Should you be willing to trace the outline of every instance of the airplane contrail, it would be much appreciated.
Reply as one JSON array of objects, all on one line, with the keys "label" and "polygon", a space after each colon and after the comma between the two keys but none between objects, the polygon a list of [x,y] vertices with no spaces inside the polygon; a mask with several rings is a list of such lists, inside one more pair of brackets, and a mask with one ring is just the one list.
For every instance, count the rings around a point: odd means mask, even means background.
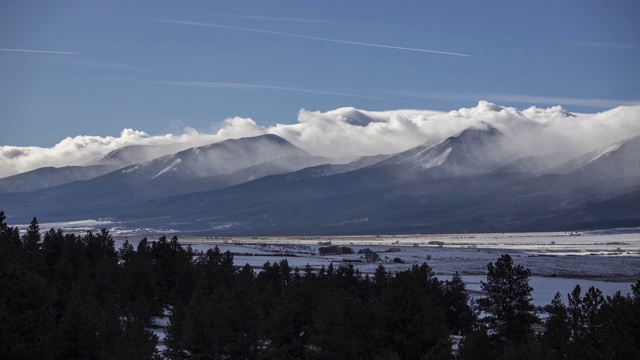
[{"label": "airplane contrail", "polygon": [[245,15],[210,15],[210,16],[222,18],[246,19],[251,20],[258,20],[281,21],[292,22],[315,23],[344,23],[340,21],[309,18],[302,18],[280,17],[257,16]]},{"label": "airplane contrail", "polygon": [[20,49],[19,49],[0,48],[0,51],[17,52],[38,53],[50,54],[71,55],[79,55],[79,53],[75,52],[52,51],[40,50]]},{"label": "airplane contrail", "polygon": [[403,47],[397,46],[351,41],[335,39],[301,35],[297,34],[274,31],[256,29],[230,26],[221,25],[209,23],[181,20],[166,20],[159,19],[150,21],[200,26],[227,29],[251,32],[285,36],[321,41],[345,44],[363,46],[382,48],[398,50],[420,52],[465,57],[475,57],[475,56],[467,54],[449,52],[416,48]]},{"label": "airplane contrail", "polygon": [[397,99],[371,96],[346,93],[302,88],[255,84],[243,83],[206,82],[188,81],[154,81],[153,84],[189,87],[212,88],[246,90],[274,90],[300,92],[349,97],[397,102],[409,103],[410,102]]}]

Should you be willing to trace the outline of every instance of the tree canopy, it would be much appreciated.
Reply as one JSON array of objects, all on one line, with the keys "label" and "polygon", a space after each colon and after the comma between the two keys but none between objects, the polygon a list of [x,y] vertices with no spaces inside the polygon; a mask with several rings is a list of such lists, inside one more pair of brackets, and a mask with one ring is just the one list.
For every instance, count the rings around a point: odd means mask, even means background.
[{"label": "tree canopy", "polygon": [[[487,280],[481,283],[483,294],[475,301],[470,297],[460,276],[456,273],[450,280],[440,281],[426,262],[392,274],[381,263],[371,276],[361,274],[352,264],[319,268],[292,268],[286,260],[265,263],[260,269],[235,265],[233,254],[215,247],[203,253],[180,244],[177,238],[142,239],[136,243],[125,241],[118,250],[108,230],[77,235],[52,229],[42,233],[35,217],[23,234],[5,223],[4,213],[0,212],[0,358],[15,359],[248,359],[297,358],[322,359],[446,359],[452,358],[450,335],[461,335],[463,339],[458,357],[462,359],[614,359],[637,359],[640,351],[640,280],[631,294],[604,297],[598,289],[590,288],[584,294],[578,286],[563,303],[560,293],[547,308],[546,330],[535,333],[532,326],[537,320],[531,300],[530,272],[506,254],[487,266]],[[159,316],[170,316],[161,353],[154,322]]]}]

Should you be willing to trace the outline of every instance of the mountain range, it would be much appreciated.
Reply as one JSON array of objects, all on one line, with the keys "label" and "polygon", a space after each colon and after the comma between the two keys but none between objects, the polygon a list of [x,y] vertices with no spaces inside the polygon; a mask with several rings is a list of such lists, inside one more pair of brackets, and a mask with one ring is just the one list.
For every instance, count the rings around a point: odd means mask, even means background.
[{"label": "mountain range", "polygon": [[276,135],[270,135],[228,140],[150,158],[154,149],[136,147],[122,148],[86,166],[62,168],[44,168],[0,179],[0,206],[13,222],[28,223],[33,215],[46,222],[107,218],[125,228],[148,228],[202,235],[268,235],[492,232],[571,230],[640,226],[640,167],[640,135],[585,154],[554,154],[541,156],[518,153],[516,141],[489,124],[482,122],[437,143],[421,145],[400,153],[363,157],[349,162],[311,155]]}]

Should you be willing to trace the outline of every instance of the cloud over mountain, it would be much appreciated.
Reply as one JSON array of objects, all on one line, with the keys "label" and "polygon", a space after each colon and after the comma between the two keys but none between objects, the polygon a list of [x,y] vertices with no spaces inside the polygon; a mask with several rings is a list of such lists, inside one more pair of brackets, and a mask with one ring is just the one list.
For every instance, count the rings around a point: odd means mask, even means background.
[{"label": "cloud over mountain", "polygon": [[[0,146],[0,177],[8,176],[46,166],[52,166],[57,167],[77,165],[90,165],[112,151],[130,145],[158,145],[181,144],[186,148],[208,142],[207,136],[188,129],[181,135],[175,135],[169,134],[161,136],[151,136],[144,132],[131,129],[124,129],[118,137],[108,136],[104,137],[83,135],[72,137],[67,137],[52,147],[48,148],[30,146],[32,147]],[[213,137],[210,141],[216,141]]]},{"label": "cloud over mountain", "polygon": [[[560,151],[587,151],[640,134],[640,106],[620,107],[596,114],[572,114],[560,107],[517,109],[480,101],[477,106],[446,112],[427,110],[407,110],[369,111],[346,107],[324,112],[301,109],[298,113],[297,123],[262,126],[252,119],[236,117],[227,119],[216,133],[209,134],[186,128],[183,134],[175,135],[150,136],[146,132],[129,129],[123,130],[119,137],[83,136],[67,137],[51,148],[0,146],[0,178],[46,166],[90,165],[111,151],[130,145],[172,145],[184,149],[216,142],[227,139],[270,134],[278,135],[313,155],[333,157],[341,157],[397,153],[421,144],[434,144],[456,134],[473,125],[483,122],[516,139],[523,155],[529,154],[542,155]],[[166,154],[159,151],[158,156]]]}]

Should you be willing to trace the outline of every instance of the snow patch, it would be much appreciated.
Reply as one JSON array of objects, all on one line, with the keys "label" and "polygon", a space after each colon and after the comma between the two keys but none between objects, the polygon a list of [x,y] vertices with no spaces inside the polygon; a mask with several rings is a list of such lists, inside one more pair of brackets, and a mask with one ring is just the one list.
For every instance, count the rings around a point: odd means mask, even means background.
[{"label": "snow patch", "polygon": [[136,165],[123,170],[122,169],[122,173],[133,173],[139,171],[142,167],[143,164],[136,164]]},{"label": "snow patch", "polygon": [[613,144],[609,146],[597,151],[592,159],[587,162],[589,163],[595,161],[600,158],[618,150],[621,147],[622,143],[616,143],[618,144]]},{"label": "snow patch", "polygon": [[444,152],[437,156],[429,160],[424,164],[421,166],[426,169],[442,165],[449,155],[453,149],[449,146]]},{"label": "snow patch", "polygon": [[434,151],[436,145],[425,149],[409,157],[405,160],[400,162],[406,162],[423,169],[429,169],[441,165],[445,162],[452,150],[452,147],[448,147],[443,151]]},{"label": "snow patch", "polygon": [[168,166],[162,170],[156,175],[152,178],[154,179],[166,173],[176,171],[177,167],[182,161],[183,160],[179,158],[177,159],[176,159]]}]

